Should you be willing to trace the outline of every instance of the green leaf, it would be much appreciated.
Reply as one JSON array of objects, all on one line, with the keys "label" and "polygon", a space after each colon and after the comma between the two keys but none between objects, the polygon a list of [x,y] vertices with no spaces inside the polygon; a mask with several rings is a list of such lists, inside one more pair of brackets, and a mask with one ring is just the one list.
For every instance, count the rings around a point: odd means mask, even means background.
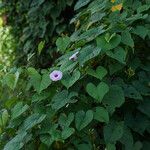
[{"label": "green leaf", "polygon": [[123,136],[124,130],[124,123],[122,122],[110,122],[109,124],[104,127],[104,138],[107,144],[108,143],[114,143],[114,144]]},{"label": "green leaf", "polygon": [[12,139],[5,145],[4,150],[19,150],[23,147],[24,143],[24,140],[27,134],[27,132],[23,132],[25,131],[21,132],[21,133],[17,135]]},{"label": "green leaf", "polygon": [[148,99],[144,99],[142,103],[138,106],[138,110],[139,110],[143,113],[147,115],[149,118],[150,116],[150,100]]},{"label": "green leaf", "polygon": [[92,28],[86,31],[80,35],[77,39],[77,41],[84,40],[87,42],[94,40],[96,37],[105,32],[104,28],[103,30],[104,26],[100,26],[96,28]]},{"label": "green leaf", "polygon": [[109,121],[109,115],[106,109],[102,107],[96,107],[96,111],[94,113],[94,119],[100,121],[100,122],[104,122],[108,123]]},{"label": "green leaf", "polygon": [[106,150],[116,150],[116,148],[115,144],[108,143],[106,146]]},{"label": "green leaf", "polygon": [[106,94],[107,92],[108,94],[109,88],[109,87],[106,83],[102,82],[101,81],[97,87],[93,84],[91,83],[90,83],[87,85],[86,90],[88,94],[99,102],[101,102],[103,98]]},{"label": "green leaf", "polygon": [[126,46],[127,45],[131,47],[134,47],[134,42],[129,31],[124,31],[125,32],[122,32],[121,36],[122,44],[123,42]]},{"label": "green leaf", "polygon": [[3,127],[3,129],[6,125],[8,121],[9,115],[7,110],[6,109],[2,109],[0,115],[0,127]]},{"label": "green leaf", "polygon": [[41,75],[33,68],[28,68],[28,73],[30,77],[30,81],[28,81],[32,84],[30,85],[33,85],[34,89],[39,93],[40,93],[40,89],[41,79]]},{"label": "green leaf", "polygon": [[108,93],[107,93],[102,101],[103,104],[108,106],[108,109],[109,107],[112,111],[113,110],[117,107],[120,107],[125,101],[124,93],[121,87],[120,87],[116,85],[112,85],[110,88]]},{"label": "green leaf", "polygon": [[23,102],[18,102],[14,107],[12,110],[12,117],[11,118],[12,120],[17,118],[18,117],[26,111],[28,110],[29,106],[27,105],[23,105]]},{"label": "green leaf", "polygon": [[139,141],[137,141],[134,145],[133,150],[141,150],[143,146],[143,144]]},{"label": "green leaf", "polygon": [[80,9],[82,7],[88,4],[91,0],[78,0],[74,8],[74,10]]},{"label": "green leaf", "polygon": [[69,127],[65,128],[62,132],[62,136],[61,134],[62,138],[62,139],[66,140],[68,138],[75,132],[75,129],[74,128],[70,128]]},{"label": "green leaf", "polygon": [[140,13],[145,11],[149,9],[150,7],[150,5],[143,5],[139,7],[138,6],[137,13]]},{"label": "green leaf", "polygon": [[40,86],[40,92],[47,88],[51,83],[51,81],[49,76],[50,75],[46,73],[42,75]]},{"label": "green leaf", "polygon": [[91,110],[87,110],[89,111],[85,112],[82,110],[80,111],[78,111],[75,116],[75,123],[76,127],[79,131],[86,127],[93,119],[93,111]]},{"label": "green leaf", "polygon": [[19,127],[19,131],[25,131],[30,129],[36,125],[40,123],[45,119],[46,115],[40,114],[35,113],[35,114],[30,115],[24,122],[20,128]]},{"label": "green leaf", "polygon": [[105,51],[110,50],[116,47],[120,44],[121,40],[121,36],[120,35],[116,35],[111,38],[109,42],[107,42],[106,38],[105,40],[105,35],[103,35],[101,36],[96,39],[97,45],[98,47],[102,49],[102,51]]},{"label": "green leaf", "polygon": [[125,50],[123,48],[119,47],[118,47],[113,50],[115,51],[107,51],[106,54],[110,57],[117,60],[118,61],[124,64],[127,63],[125,61],[126,57],[126,53],[127,54]]},{"label": "green leaf", "polygon": [[68,103],[69,103],[72,97],[77,96],[77,93],[73,92],[72,92],[69,94],[67,90],[63,90],[62,92],[58,93],[53,97],[52,102],[52,107],[54,110],[58,110],[63,107]]},{"label": "green leaf", "polygon": [[17,72],[14,74],[10,73],[5,75],[3,81],[5,84],[13,90],[15,89],[19,76],[19,73]]},{"label": "green leaf", "polygon": [[58,121],[60,126],[63,128],[68,127],[69,127],[72,122],[74,119],[74,115],[75,114],[71,113],[67,116],[65,114],[61,114],[60,118],[59,116],[59,121]]},{"label": "green leaf", "polygon": [[140,93],[132,86],[124,86],[124,90],[125,96],[126,97],[138,100],[142,100],[143,99]]},{"label": "green leaf", "polygon": [[137,26],[133,31],[133,33],[138,35],[142,38],[145,39],[145,38],[147,35],[149,31],[146,27],[142,26]]},{"label": "green leaf", "polygon": [[74,61],[69,61],[69,59],[66,61],[62,62],[62,65],[60,66],[60,70],[63,72],[69,71],[73,69],[77,64],[78,62],[77,61],[73,62]]},{"label": "green leaf", "polygon": [[40,55],[45,45],[45,41],[41,41],[38,45],[38,51],[39,55]]},{"label": "green leaf", "polygon": [[38,93],[40,93],[45,89],[51,84],[51,79],[50,81],[49,74],[47,73],[43,74],[42,76],[33,68],[28,68],[28,73],[30,77],[30,81],[29,81],[34,88]]},{"label": "green leaf", "polygon": [[62,82],[61,80],[62,83],[67,89],[71,87],[75,82],[79,80],[80,76],[80,72],[77,70],[76,70],[72,73],[72,77],[68,72],[66,75],[64,75]]},{"label": "green leaf", "polygon": [[107,75],[107,71],[104,67],[100,66],[96,68],[96,71],[92,69],[88,69],[87,72],[88,74],[97,78],[101,80]]},{"label": "green leaf", "polygon": [[121,143],[125,145],[125,150],[128,150],[133,148],[133,143],[134,143],[132,134],[129,128],[125,127],[127,128],[124,128],[124,132],[122,138],[120,140]]},{"label": "green leaf", "polygon": [[92,46],[94,45],[89,45],[84,47],[83,47],[80,52],[80,54],[78,58],[79,63],[81,66],[86,62],[95,57],[98,55],[99,55],[99,54],[101,51],[101,49],[97,47]]},{"label": "green leaf", "polygon": [[66,50],[70,43],[71,42],[69,37],[67,36],[63,37],[59,37],[56,42],[56,45],[59,51],[64,52],[66,51],[64,50]]}]

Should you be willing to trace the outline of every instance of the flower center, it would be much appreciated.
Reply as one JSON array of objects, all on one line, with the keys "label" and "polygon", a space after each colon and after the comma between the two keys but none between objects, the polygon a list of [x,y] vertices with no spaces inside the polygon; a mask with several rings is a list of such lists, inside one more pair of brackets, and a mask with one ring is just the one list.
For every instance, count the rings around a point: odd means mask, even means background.
[{"label": "flower center", "polygon": [[58,77],[58,74],[55,74],[54,77]]}]

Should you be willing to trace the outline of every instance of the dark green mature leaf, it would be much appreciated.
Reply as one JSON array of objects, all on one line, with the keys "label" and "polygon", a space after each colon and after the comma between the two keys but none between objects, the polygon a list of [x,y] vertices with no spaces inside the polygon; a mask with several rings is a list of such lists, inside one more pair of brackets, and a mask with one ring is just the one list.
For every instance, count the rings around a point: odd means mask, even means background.
[{"label": "dark green mature leaf", "polygon": [[93,111],[91,110],[87,110],[89,111],[85,112],[82,110],[80,111],[78,111],[75,116],[75,123],[76,127],[79,131],[86,127],[93,119]]},{"label": "dark green mature leaf", "polygon": [[141,95],[134,87],[130,86],[125,86],[124,89],[125,97],[127,97],[138,100],[142,100],[143,99]]},{"label": "dark green mature leaf", "polygon": [[87,46],[82,48],[78,59],[79,61],[79,63],[81,66],[86,62],[95,57],[98,55],[99,55],[99,54],[101,51],[101,49],[97,47],[94,47],[93,45],[89,45]]},{"label": "dark green mature leaf", "polygon": [[39,93],[40,93],[45,89],[51,84],[51,81],[48,73],[43,74],[42,76],[33,68],[28,68],[28,72],[30,77],[30,81],[28,81],[32,84],[30,85],[33,85],[34,89]]},{"label": "dark green mature leaf", "polygon": [[101,34],[105,32],[105,30],[103,28],[105,27],[101,26],[99,27],[90,29],[81,34],[78,38],[77,41],[82,40],[86,40],[86,42],[92,41],[94,39]]},{"label": "dark green mature leaf", "polygon": [[71,87],[75,82],[79,80],[80,76],[80,72],[77,70],[76,70],[72,73],[72,77],[68,72],[66,75],[64,75],[62,82],[61,80],[62,83],[67,89]]},{"label": "dark green mature leaf", "polygon": [[149,31],[146,27],[142,26],[137,26],[133,31],[133,33],[138,35],[142,38],[145,39],[145,38],[147,35]]},{"label": "dark green mature leaf", "polygon": [[63,140],[64,138],[64,140],[70,137],[75,131],[75,129],[74,128],[70,128],[69,127],[65,128],[62,132],[62,136],[61,134],[62,138]]},{"label": "dark green mature leaf", "polygon": [[92,83],[89,83],[86,88],[86,90],[88,94],[99,102],[101,102],[103,98],[106,94],[107,92],[108,94],[109,88],[109,87],[106,83],[102,82],[100,82],[97,87]]},{"label": "dark green mature leaf", "polygon": [[124,31],[124,33],[123,31],[121,35],[122,43],[125,43],[123,44],[127,45],[131,47],[134,47],[134,42],[129,31]]},{"label": "dark green mature leaf", "polygon": [[149,117],[150,117],[150,100],[148,99],[144,99],[142,103],[142,104],[139,105],[138,108],[141,112],[145,114]]},{"label": "dark green mature leaf", "polygon": [[98,47],[102,49],[102,51],[105,51],[110,50],[116,47],[120,44],[121,40],[121,36],[120,35],[116,35],[112,37],[109,41],[107,41],[106,36],[107,35],[103,35],[101,36],[96,39],[97,45]]},{"label": "dark green mature leaf", "polygon": [[19,131],[21,132],[22,131],[26,131],[26,130],[30,129],[36,125],[40,123],[45,119],[46,115],[41,114],[43,115],[39,114],[35,113],[35,114],[30,115],[24,122],[20,128]]},{"label": "dark green mature leaf", "polygon": [[59,116],[59,121],[58,121],[60,125],[62,128],[69,127],[72,122],[74,119],[74,114],[73,113],[69,113],[69,114],[67,117],[65,114],[61,114],[60,118]]},{"label": "dark green mature leaf", "polygon": [[109,150],[116,150],[116,148],[115,144],[108,143],[106,146],[106,149]]},{"label": "dark green mature leaf", "polygon": [[12,110],[12,114],[11,119],[15,119],[25,112],[26,111],[28,110],[29,106],[27,105],[23,105],[23,102],[18,102],[14,107]]},{"label": "dark green mature leaf", "polygon": [[56,45],[59,51],[64,52],[69,45],[70,43],[70,38],[67,36],[63,37],[59,37],[56,42]]},{"label": "dark green mature leaf", "polygon": [[54,96],[52,100],[52,104],[51,104],[53,109],[56,110],[58,110],[63,107],[68,103],[69,103],[72,97],[77,96],[77,93],[73,92],[72,92],[69,94],[67,90],[63,90],[62,92],[58,93]]},{"label": "dark green mature leaf", "polygon": [[44,74],[43,74],[41,79],[40,88],[40,92],[47,88],[51,83],[51,81],[48,73]]},{"label": "dark green mature leaf", "polygon": [[91,0],[78,0],[75,6],[74,10],[76,10],[88,4]]},{"label": "dark green mature leaf", "polygon": [[107,71],[104,67],[100,66],[96,68],[96,71],[92,69],[88,69],[87,72],[88,74],[97,78],[101,80],[106,76],[107,72]]},{"label": "dark green mature leaf", "polygon": [[24,140],[27,134],[28,133],[24,131],[22,132],[17,135],[5,145],[4,150],[19,150],[23,147],[25,143],[24,144]]},{"label": "dark green mature leaf", "polygon": [[124,123],[122,122],[110,122],[109,124],[104,127],[104,138],[107,144],[108,143],[114,143],[114,144],[123,136],[124,128]]},{"label": "dark green mature leaf", "polygon": [[118,61],[124,64],[125,64],[126,54],[127,54],[125,50],[123,48],[119,47],[118,47],[113,50],[115,51],[107,51],[106,54],[110,57],[117,60]]},{"label": "dark green mature leaf", "polygon": [[109,107],[112,111],[113,110],[117,107],[120,107],[125,101],[124,93],[121,87],[120,87],[116,85],[112,85],[109,89],[109,92],[105,95],[103,101],[102,99],[102,103],[105,105],[108,105],[108,109]]},{"label": "dark green mature leaf", "polygon": [[125,127],[127,128],[124,128],[124,132],[122,138],[121,137],[120,142],[124,144],[125,146],[125,150],[128,150],[133,148],[133,143],[134,143],[132,134],[129,128]]},{"label": "dark green mature leaf", "polygon": [[109,116],[108,112],[105,108],[101,107],[96,107],[96,109],[94,113],[94,119],[100,121],[100,122],[104,122],[108,123],[109,121]]}]

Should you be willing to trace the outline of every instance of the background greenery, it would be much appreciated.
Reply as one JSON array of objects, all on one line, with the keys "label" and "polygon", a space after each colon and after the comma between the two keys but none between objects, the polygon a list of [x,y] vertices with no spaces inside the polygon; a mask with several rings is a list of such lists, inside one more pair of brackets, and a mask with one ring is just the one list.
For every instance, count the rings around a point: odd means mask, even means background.
[{"label": "background greenery", "polygon": [[[4,36],[8,34],[7,38],[5,38],[1,41],[7,45],[1,44],[1,56],[14,56],[9,59],[9,64],[1,66],[0,99],[1,106],[0,119],[0,148],[6,150],[20,150],[18,149],[33,150],[61,149],[68,150],[121,150],[149,150],[150,146],[150,103],[149,99],[150,95],[150,58],[149,54],[150,42],[150,0],[141,0],[94,0],[62,1],[34,0],[30,1],[24,0],[3,0],[1,4],[1,15],[3,19],[3,27],[7,34],[1,34]],[[61,81],[53,82],[49,79],[49,74],[56,69],[62,71],[63,77]],[[79,52],[77,60],[72,62],[69,57],[76,52]],[[8,66],[14,59],[14,63],[13,67],[3,67]]]}]

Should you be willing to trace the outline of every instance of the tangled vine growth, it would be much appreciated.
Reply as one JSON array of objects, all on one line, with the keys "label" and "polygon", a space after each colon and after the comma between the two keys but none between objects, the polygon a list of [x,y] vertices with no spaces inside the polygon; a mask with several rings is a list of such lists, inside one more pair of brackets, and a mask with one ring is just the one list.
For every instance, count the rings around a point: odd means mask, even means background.
[{"label": "tangled vine growth", "polygon": [[[1,130],[0,143],[1,148],[5,150],[18,150],[22,149],[29,150],[46,150],[50,149],[79,150],[148,150],[150,147],[150,87],[150,58],[149,54],[150,42],[150,0],[79,0],[75,3],[73,12],[74,16],[70,20],[69,30],[65,28],[61,35],[55,34],[50,36],[55,39],[56,48],[53,42],[54,52],[57,56],[48,57],[53,60],[48,67],[38,67],[34,68],[29,62],[26,66],[12,68],[7,74],[3,76],[0,87],[2,108],[1,112],[0,127]],[[49,36],[44,27],[45,23],[40,22],[41,30],[45,36],[39,36],[40,40],[45,42],[40,43],[39,53],[50,53]],[[39,15],[35,15],[29,22],[33,25],[33,30],[27,38],[26,43],[34,41],[34,35],[37,34],[36,26],[32,22]],[[52,2],[45,0],[33,0],[32,5],[43,6],[46,12],[48,6],[46,2],[50,5]],[[36,51],[34,42],[30,45],[29,51]],[[27,4],[27,1],[18,1],[18,5],[22,3]],[[36,56],[41,59],[46,59],[44,55]],[[62,5],[69,1],[62,0]],[[61,23],[58,23],[59,28],[62,29]],[[74,24],[74,31],[71,29]],[[49,24],[52,25],[48,17]],[[57,32],[56,27],[53,31]]]}]

